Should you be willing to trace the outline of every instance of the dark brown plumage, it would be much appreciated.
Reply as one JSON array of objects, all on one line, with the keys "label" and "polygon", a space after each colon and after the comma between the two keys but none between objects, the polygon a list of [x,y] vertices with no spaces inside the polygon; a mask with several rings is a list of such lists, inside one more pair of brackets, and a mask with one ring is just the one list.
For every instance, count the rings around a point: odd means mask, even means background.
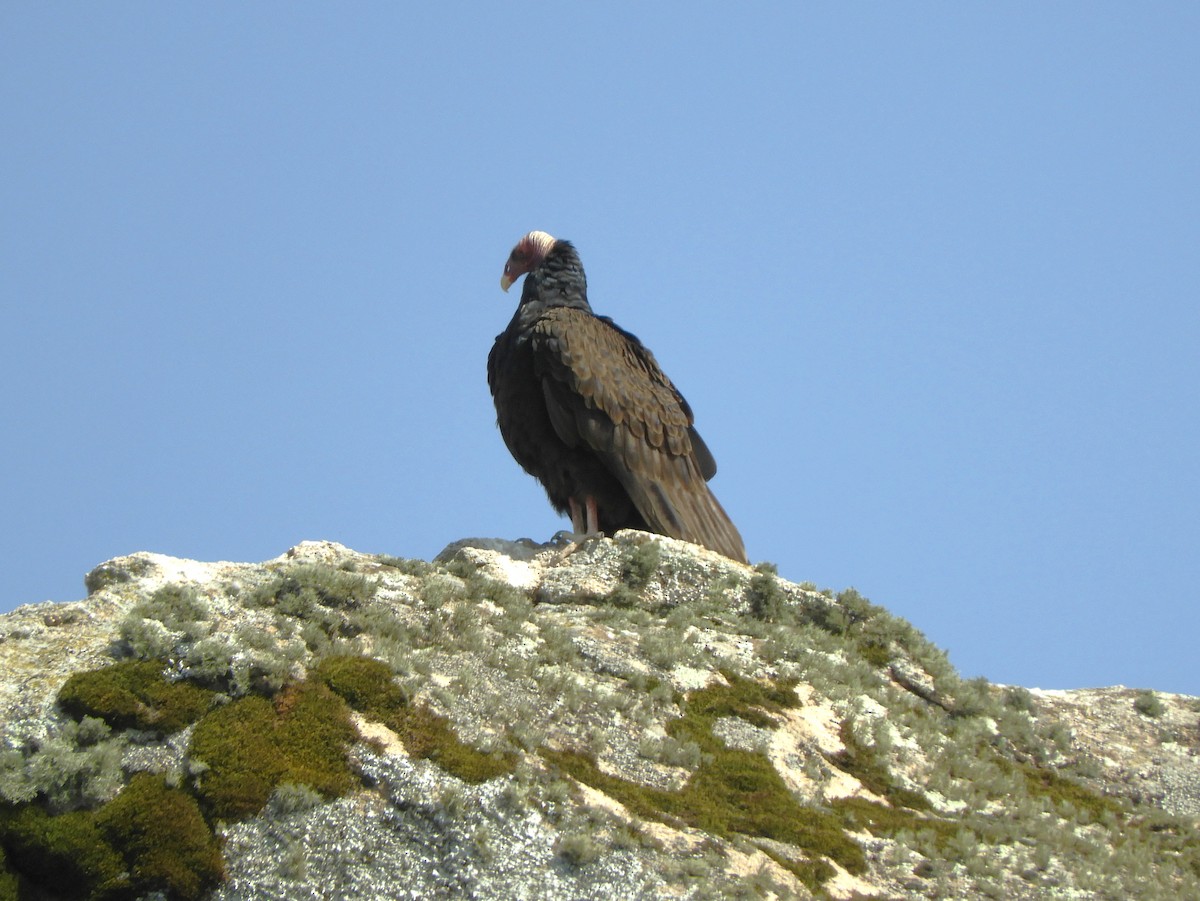
[{"label": "dark brown plumage", "polygon": [[570,516],[576,533],[635,528],[698,543],[741,562],[748,560],[739,534],[706,483],[717,471],[714,459],[694,427],[691,408],[638,339],[605,317],[595,315],[588,304],[584,271],[573,245],[536,230],[523,237],[510,254],[501,282],[505,291],[520,275],[526,275],[519,306],[506,330],[498,336],[488,359],[488,377],[501,433],[516,461],[543,484],[555,510]]}]

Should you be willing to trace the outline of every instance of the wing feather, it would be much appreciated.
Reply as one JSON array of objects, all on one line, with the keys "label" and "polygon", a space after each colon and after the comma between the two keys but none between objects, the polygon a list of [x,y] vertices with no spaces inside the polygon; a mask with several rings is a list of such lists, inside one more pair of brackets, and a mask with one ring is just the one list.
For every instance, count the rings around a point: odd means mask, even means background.
[{"label": "wing feather", "polygon": [[531,338],[535,373],[539,376],[550,419],[559,438],[570,447],[585,445],[596,453],[624,487],[647,523],[656,530],[713,548],[737,560],[747,559],[739,534],[705,483],[716,472],[715,460],[694,428],[692,410],[639,339],[607,320],[580,309],[561,307],[547,310],[534,326]]}]

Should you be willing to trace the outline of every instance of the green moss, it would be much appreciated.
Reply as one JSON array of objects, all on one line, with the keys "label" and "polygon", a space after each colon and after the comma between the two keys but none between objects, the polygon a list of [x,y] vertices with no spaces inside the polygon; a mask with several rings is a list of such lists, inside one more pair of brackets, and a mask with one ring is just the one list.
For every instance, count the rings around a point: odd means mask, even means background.
[{"label": "green moss", "polygon": [[419,716],[408,724],[409,732],[403,736],[407,746],[415,733],[421,737],[414,745],[417,749],[415,756],[426,758],[437,764],[451,774],[469,783],[481,783],[513,772],[516,765],[516,756],[499,752],[484,752],[465,744],[459,740],[446,720],[426,708],[417,708]]},{"label": "green moss", "polygon": [[1025,763],[1013,764],[1003,758],[998,758],[1003,766],[1014,767],[1025,775],[1027,791],[1033,796],[1048,799],[1057,807],[1068,805],[1076,810],[1085,810],[1094,818],[1101,818],[1107,814],[1124,815],[1126,811],[1124,804],[1116,799],[1102,795],[1050,769]]},{"label": "green moss", "polygon": [[824,882],[833,877],[835,873],[834,867],[825,860],[820,858],[800,861],[790,859],[766,849],[760,849],[776,863],[796,876],[800,882],[810,889],[814,893],[819,891]]},{"label": "green moss", "polygon": [[365,657],[349,655],[337,655],[324,658],[313,671],[313,676],[322,681],[355,709],[365,713],[371,713],[408,706],[408,698],[401,686],[395,682],[393,670],[381,661]]},{"label": "green moss", "polygon": [[830,813],[798,804],[765,755],[726,748],[699,767],[681,790],[669,791],[645,786],[601,772],[592,756],[568,751],[543,751],[544,757],[574,778],[615,798],[638,816],[662,820],[677,820],[728,839],[741,835],[769,838],[798,846],[809,853],[833,859],[853,874],[864,872],[867,865],[860,847],[847,836],[839,819]]},{"label": "green moss", "polygon": [[373,720],[383,723],[399,735],[411,756],[432,761],[453,775],[468,782],[477,783],[513,772],[516,760],[512,755],[479,751],[461,742],[455,734],[448,720],[423,705],[413,705],[393,678],[393,673],[386,664],[370,658],[351,656],[333,656],[322,661],[312,673],[354,708]]},{"label": "green moss", "polygon": [[911,809],[887,806],[862,798],[843,798],[833,802],[831,806],[849,827],[859,831],[864,830],[878,836],[895,836],[904,832],[915,833],[927,830],[933,833],[939,846],[962,831],[962,827],[955,823],[929,815],[915,812]]},{"label": "green moss", "polygon": [[197,721],[210,706],[213,693],[186,682],[172,682],[163,676],[164,661],[158,660],[129,660],[95,670],[72,674],[59,692],[58,701],[63,710],[78,720],[88,715],[102,719],[113,728],[122,729],[134,728],[169,733]]},{"label": "green moss", "polygon": [[19,886],[16,871],[9,867],[3,847],[0,845],[0,901],[18,901],[18,890]]},{"label": "green moss", "polygon": [[191,757],[208,768],[197,779],[196,786],[199,794],[216,816],[231,819],[238,819],[252,815],[263,807],[274,785],[283,781],[282,772],[285,768],[270,737],[275,723],[274,711],[270,701],[259,696],[249,696],[212,713],[198,725],[193,735],[189,752]]},{"label": "green moss", "polygon": [[188,754],[208,768],[197,778],[197,793],[214,816],[226,819],[240,819],[261,811],[275,787],[283,783],[305,784],[328,798],[344,794],[357,784],[345,757],[356,736],[345,702],[321,682],[313,680],[285,687],[273,701],[259,696],[248,696],[210,713],[196,725]]},{"label": "green moss", "polygon": [[[357,738],[346,703],[319,680],[287,686],[272,699],[255,695],[210,710],[211,692],[162,678],[162,661],[132,661],[71,677],[60,695],[60,704],[77,716],[96,715],[117,726],[171,731],[199,717],[188,752],[198,772],[195,790],[200,801],[215,818],[235,819],[258,813],[279,784],[305,785],[327,798],[345,793],[358,784],[347,762],[348,747]],[[160,777],[140,773],[113,800],[94,811],[73,811],[55,817],[32,805],[0,811],[0,845],[8,856],[8,866],[38,888],[68,898],[115,899],[162,891],[169,898],[194,899],[223,877],[219,846],[208,827],[196,797],[184,791],[168,788]]]},{"label": "green moss", "polygon": [[195,799],[187,793],[167,787],[160,776],[138,773],[118,796],[95,813],[96,823],[112,845],[121,851],[127,863],[133,886],[140,893],[160,890],[172,898],[195,899],[205,890],[223,879],[224,873],[219,843],[204,820]]},{"label": "green moss", "polygon": [[717,683],[688,694],[684,700],[685,716],[668,724],[667,730],[670,735],[694,737],[707,751],[721,743],[711,735],[713,722],[721,717],[736,716],[762,728],[771,729],[779,724],[775,714],[800,705],[794,690],[796,680],[767,683],[745,678],[724,670],[725,684]]},{"label": "green moss", "polygon": [[52,817],[36,805],[0,811],[0,832],[10,863],[32,882],[54,893],[73,898],[102,899],[122,897],[130,887],[124,859],[107,841],[95,821],[94,812],[75,811]]},{"label": "green moss", "polygon": [[161,891],[170,899],[195,899],[224,876],[219,845],[190,794],[167,787],[160,777],[140,773],[112,800],[94,811],[75,811],[55,816],[34,805],[0,810],[0,843],[8,858],[8,867],[0,868],[0,898],[4,898],[4,882],[16,886],[18,871],[31,885],[30,896],[41,897],[47,891],[57,896],[102,901],[140,897],[148,892]]},{"label": "green moss", "polygon": [[[614,797],[640,817],[675,819],[725,838],[741,835],[768,838],[795,845],[814,855],[832,859],[852,873],[865,872],[866,864],[862,849],[847,835],[839,818],[828,812],[800,805],[765,754],[728,748],[712,734],[712,725],[722,716],[736,716],[767,729],[777,724],[772,715],[798,703],[791,683],[773,684],[761,683],[726,673],[727,685],[714,685],[687,695],[684,716],[668,724],[667,730],[674,738],[695,740],[704,752],[703,760],[681,790],[669,791],[641,785],[601,772],[592,756],[570,751],[544,751],[544,756],[571,776]],[[814,865],[805,869],[805,879],[828,878],[833,869]]]},{"label": "green moss", "polygon": [[856,778],[869,790],[875,794],[887,798],[893,805],[916,810],[927,810],[930,806],[928,801],[921,793],[898,786],[891,777],[885,764],[878,757],[874,749],[860,743],[854,733],[849,720],[844,720],[839,730],[844,750],[829,756],[830,762]]},{"label": "green moss", "polygon": [[818,810],[800,807],[772,764],[763,754],[734,749],[726,749],[698,768],[681,793],[682,809],[694,825],[719,835],[728,836],[734,833],[765,837],[788,843],[836,860],[852,872],[863,872],[865,866],[860,847],[847,837],[836,818]]}]

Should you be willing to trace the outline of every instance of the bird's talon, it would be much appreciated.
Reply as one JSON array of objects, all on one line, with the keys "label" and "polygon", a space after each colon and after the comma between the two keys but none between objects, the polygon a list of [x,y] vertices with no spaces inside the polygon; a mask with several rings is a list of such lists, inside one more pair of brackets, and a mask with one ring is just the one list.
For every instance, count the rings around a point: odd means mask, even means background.
[{"label": "bird's talon", "polygon": [[561,530],[551,538],[551,543],[562,549],[557,554],[555,563],[560,564],[582,548],[586,543],[605,538],[604,533],[599,531],[584,533],[577,533],[567,530]]},{"label": "bird's talon", "polygon": [[557,532],[552,536],[549,543],[559,546],[574,545],[580,545],[587,542],[602,539],[606,537],[605,533],[598,531],[581,533],[563,529]]}]

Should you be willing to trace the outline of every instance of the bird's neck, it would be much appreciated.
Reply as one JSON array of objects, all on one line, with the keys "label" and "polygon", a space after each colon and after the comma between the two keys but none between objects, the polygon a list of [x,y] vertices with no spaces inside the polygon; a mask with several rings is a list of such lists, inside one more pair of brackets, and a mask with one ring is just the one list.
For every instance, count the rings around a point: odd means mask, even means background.
[{"label": "bird's neck", "polygon": [[543,264],[527,275],[522,290],[521,307],[534,307],[541,309],[556,307],[569,307],[592,312],[587,299],[586,276],[576,254],[571,250],[556,246],[547,256]]}]

